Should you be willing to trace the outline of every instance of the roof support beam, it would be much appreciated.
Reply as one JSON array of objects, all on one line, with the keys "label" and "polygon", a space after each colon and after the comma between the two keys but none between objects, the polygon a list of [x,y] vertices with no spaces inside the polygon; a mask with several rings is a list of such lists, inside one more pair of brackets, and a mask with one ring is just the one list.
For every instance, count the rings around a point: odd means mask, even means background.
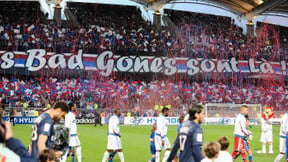
[{"label": "roof support beam", "polygon": [[244,2],[253,6],[257,6],[258,4],[253,1],[249,0],[241,0]]},{"label": "roof support beam", "polygon": [[267,0],[267,1],[258,6],[255,7],[249,11],[243,14],[243,16],[245,16],[248,20],[249,21],[253,20],[255,15],[256,16],[257,16],[266,11],[270,9],[274,8],[287,1],[288,0]]}]

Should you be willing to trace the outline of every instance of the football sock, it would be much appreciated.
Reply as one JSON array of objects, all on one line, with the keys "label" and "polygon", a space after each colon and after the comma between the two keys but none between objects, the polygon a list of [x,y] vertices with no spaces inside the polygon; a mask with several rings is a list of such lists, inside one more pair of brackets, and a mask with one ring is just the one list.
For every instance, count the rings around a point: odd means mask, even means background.
[{"label": "football sock", "polygon": [[70,151],[72,162],[75,162],[75,155],[74,148],[76,147],[71,147]]},{"label": "football sock", "polygon": [[274,161],[275,162],[280,162],[281,160],[284,156],[283,154],[278,154]]},{"label": "football sock", "polygon": [[162,162],[166,162],[169,156],[171,151],[170,150],[166,150],[166,151],[162,160]]},{"label": "football sock", "polygon": [[239,152],[236,150],[235,149],[232,153],[233,162],[239,155]]},{"label": "football sock", "polygon": [[81,146],[77,146],[79,147],[76,147],[76,151],[77,157],[78,162],[82,162],[82,155]]},{"label": "football sock", "polygon": [[262,143],[262,153],[266,153],[266,143]]},{"label": "football sock", "polygon": [[124,156],[123,152],[118,152],[119,157],[121,162],[124,162]]},{"label": "football sock", "polygon": [[154,162],[155,162],[155,154],[153,154],[151,160],[149,161]]},{"label": "football sock", "polygon": [[253,156],[251,155],[248,156],[249,162],[253,162]]},{"label": "football sock", "polygon": [[118,151],[114,151],[110,153],[109,152],[109,157],[108,162],[113,162],[113,159],[114,157],[117,152]]},{"label": "football sock", "polygon": [[109,152],[107,151],[105,151],[102,161],[102,162],[106,162],[109,156]]},{"label": "football sock", "polygon": [[155,156],[156,154],[155,159],[156,162],[160,162],[160,152],[156,152]]},{"label": "football sock", "polygon": [[273,144],[269,144],[269,152],[273,152]]},{"label": "football sock", "polygon": [[243,161],[243,162],[247,162],[246,151],[242,151],[241,154]]}]

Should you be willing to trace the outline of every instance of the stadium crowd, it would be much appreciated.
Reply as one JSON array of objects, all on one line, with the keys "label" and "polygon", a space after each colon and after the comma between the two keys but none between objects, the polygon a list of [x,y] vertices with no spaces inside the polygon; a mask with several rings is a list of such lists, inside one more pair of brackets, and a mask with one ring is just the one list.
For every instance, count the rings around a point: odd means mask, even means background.
[{"label": "stadium crowd", "polygon": [[119,107],[125,107],[129,109],[136,107],[147,110],[148,109],[153,109],[155,104],[162,105],[170,104],[177,109],[182,104],[188,104],[193,102],[198,103],[239,103],[271,105],[275,108],[280,110],[288,104],[288,94],[287,87],[277,86],[266,87],[251,85],[243,87],[223,84],[214,84],[207,82],[198,83],[194,82],[190,84],[182,82],[174,83],[166,81],[153,81],[149,82],[131,81],[123,81],[108,79],[97,79],[99,80],[73,78],[71,79],[59,80],[55,78],[40,79],[35,78],[27,80],[23,80],[18,78],[10,78],[2,77],[0,80],[0,96],[6,99],[6,103],[12,106],[20,106],[19,104],[24,101],[31,107],[43,107],[47,104],[43,98],[48,98],[48,102],[52,103],[57,100],[71,100],[76,103],[82,108],[86,108],[93,103],[98,103],[100,108]]},{"label": "stadium crowd", "polygon": [[228,17],[209,15],[204,14],[172,10],[165,10],[165,12],[170,19],[174,22],[178,30],[178,34],[174,42],[174,46],[180,48],[181,54],[180,56],[193,57],[216,58],[218,59],[235,57],[241,59],[245,59],[253,57],[258,59],[263,58],[270,60],[286,59],[287,49],[287,28],[265,24],[266,23],[257,23],[256,37],[252,39],[247,38],[240,27],[236,26],[231,18]]},{"label": "stadium crowd", "polygon": [[[150,23],[143,20],[140,12],[136,7],[78,3],[68,3],[67,10],[75,16],[80,26],[69,27],[66,25],[58,26],[52,21],[47,21],[40,9],[40,5],[36,2],[1,2],[3,8],[0,13],[0,50],[24,51],[28,49],[39,48],[57,52],[68,52],[75,53],[79,48],[88,53],[99,53],[105,50],[111,50],[117,54],[132,55],[180,56],[225,59],[231,57],[235,57],[239,59],[245,59],[249,57],[264,58],[271,61],[286,59],[287,50],[287,28],[262,24],[256,25],[262,29],[257,31],[257,36],[253,39],[249,39],[242,33],[242,29],[233,24],[232,18],[170,10],[165,10],[165,14],[175,23],[176,29],[172,31],[166,27],[157,32]],[[24,100],[28,101],[28,105],[38,107],[45,106],[44,102],[40,98],[42,89],[46,92],[50,102],[56,99],[66,99],[72,97],[74,102],[85,108],[87,103],[98,102],[101,107],[108,107],[122,104],[127,105],[144,105],[151,108],[159,101],[164,102],[173,101],[173,106],[177,107],[182,103],[189,103],[193,101],[207,103],[252,103],[271,104],[278,108],[287,103],[287,87],[274,85],[266,87],[256,84],[250,83],[243,85],[229,85],[225,83],[196,82],[188,83],[181,82],[177,83],[170,83],[166,81],[136,82],[138,81],[107,80],[103,79],[97,80],[74,79],[58,80],[54,78],[38,79],[30,79],[8,78],[2,77],[1,82],[1,92],[2,98],[6,98],[6,102],[14,105]],[[115,12],[104,12],[111,9]],[[24,11],[22,5],[27,6]]]},{"label": "stadium crowd", "polygon": [[[107,150],[104,154],[103,161],[112,160],[116,153],[113,145],[116,145],[120,160],[124,160],[120,138],[119,119],[121,112],[120,108],[126,111],[135,108],[136,114],[143,109],[156,109],[154,105],[169,105],[161,108],[162,115],[156,114],[157,119],[155,131],[155,136],[151,142],[155,140],[155,159],[159,162],[162,145],[166,150],[163,161],[173,161],[178,149],[177,142],[184,140],[177,140],[172,150],[167,135],[167,118],[169,114],[169,106],[180,109],[184,104],[192,106],[188,108],[188,122],[179,125],[179,138],[186,135],[189,141],[187,143],[190,148],[182,148],[179,155],[179,159],[192,159],[191,151],[199,162],[202,158],[203,132],[200,126],[205,116],[203,106],[190,103],[238,103],[270,105],[277,110],[284,110],[288,103],[288,88],[283,81],[274,81],[264,84],[256,79],[236,81],[238,84],[209,80],[189,82],[152,79],[152,81],[140,81],[136,79],[104,78],[85,77],[60,79],[55,77],[40,76],[40,77],[15,75],[0,76],[0,103],[8,104],[8,107],[25,107],[35,107],[44,108],[49,104],[51,109],[49,109],[36,119],[32,127],[32,157],[26,150],[22,144],[14,140],[19,149],[13,149],[13,139],[12,130],[9,122],[0,125],[0,145],[6,140],[11,153],[21,149],[17,156],[22,162],[24,157],[37,161],[41,160],[42,154],[46,155],[51,151],[51,160],[68,155],[67,147],[59,149],[54,154],[53,128],[53,124],[65,117],[65,127],[69,126],[75,132],[69,132],[69,138],[74,137],[74,142],[62,140],[70,146],[75,147],[78,162],[82,158],[81,147],[77,132],[75,115],[76,107],[75,102],[80,108],[91,109],[96,105],[101,109],[116,109],[109,122]],[[61,53],[65,52],[74,53],[79,49],[83,49],[85,53],[93,53],[97,54],[106,50],[110,50],[117,54],[128,55],[141,55],[191,57],[226,59],[233,57],[240,59],[254,58],[259,59],[265,58],[270,61],[286,60],[288,46],[287,39],[287,28],[259,23],[256,38],[248,38],[242,33],[242,29],[236,26],[230,18],[210,15],[169,10],[165,10],[166,16],[170,18],[175,25],[174,29],[163,27],[157,32],[149,22],[145,22],[141,17],[141,11],[134,7],[78,3],[68,3],[67,11],[73,14],[76,19],[72,21],[73,25],[69,27],[65,23],[59,27],[52,21],[47,21],[40,9],[40,5],[36,2],[0,2],[2,7],[0,14],[0,50],[13,51],[24,51],[35,48],[47,49],[47,51]],[[248,113],[248,106],[242,105],[235,122],[235,145],[233,153],[233,160],[242,153],[242,158],[246,161],[246,151],[250,151],[249,144],[245,147],[236,141],[244,142],[252,133],[248,131],[249,122]],[[205,145],[204,150],[206,157],[202,162],[214,160],[218,157],[220,150],[226,151],[229,145],[228,137],[221,137],[218,143],[212,142]],[[280,128],[282,131],[283,123],[287,123],[287,113],[286,113]],[[285,152],[280,152],[276,159],[281,159]],[[245,125],[247,134],[243,131],[241,123]],[[5,108],[0,104],[1,116]],[[248,158],[252,162],[252,151]],[[74,154],[72,150],[71,156],[74,161]],[[12,112],[10,120],[15,118]],[[159,127],[166,128],[160,131]],[[64,101],[70,101],[69,105]],[[51,108],[55,101],[57,103]],[[46,147],[52,149],[47,151]],[[187,135],[188,130],[191,135]],[[220,142],[224,139],[224,144]],[[105,12],[110,10],[114,12]]]},{"label": "stadium crowd", "polygon": [[[287,28],[258,23],[257,38],[249,39],[242,33],[242,29],[234,24],[232,18],[204,14],[169,10],[165,10],[165,14],[175,23],[176,30],[165,27],[158,31],[154,29],[150,22],[147,22],[142,19],[140,10],[134,7],[128,6],[123,6],[103,5],[97,4],[93,5],[82,3],[68,3],[66,10],[75,16],[74,28],[67,25],[58,26],[52,21],[46,21],[41,12],[39,4],[35,2],[21,2],[11,5],[12,2],[0,2],[5,4],[0,15],[2,18],[0,24],[0,47],[4,50],[16,50],[21,51],[33,48],[40,48],[55,52],[75,52],[75,49],[82,49],[87,53],[99,53],[106,50],[111,50],[117,54],[126,55],[148,55],[177,56],[210,58],[225,59],[233,57],[241,59],[246,59],[251,57],[259,59],[263,58],[273,61],[286,59],[287,50]],[[22,12],[16,12],[20,15],[11,19],[11,15],[16,11],[20,11],[23,4],[29,9]],[[112,10],[115,12],[104,12],[108,10]],[[77,23],[81,25],[76,26]]]}]

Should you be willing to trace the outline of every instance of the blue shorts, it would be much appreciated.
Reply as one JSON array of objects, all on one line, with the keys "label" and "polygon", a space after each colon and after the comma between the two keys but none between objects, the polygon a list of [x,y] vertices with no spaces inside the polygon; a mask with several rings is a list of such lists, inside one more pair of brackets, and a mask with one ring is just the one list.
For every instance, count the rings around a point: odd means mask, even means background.
[{"label": "blue shorts", "polygon": [[246,151],[250,150],[250,145],[247,139],[245,139],[244,142],[245,146],[243,147],[247,150]]},{"label": "blue shorts", "polygon": [[150,144],[150,150],[151,154],[155,155],[154,154],[156,153],[156,149],[155,144]]}]

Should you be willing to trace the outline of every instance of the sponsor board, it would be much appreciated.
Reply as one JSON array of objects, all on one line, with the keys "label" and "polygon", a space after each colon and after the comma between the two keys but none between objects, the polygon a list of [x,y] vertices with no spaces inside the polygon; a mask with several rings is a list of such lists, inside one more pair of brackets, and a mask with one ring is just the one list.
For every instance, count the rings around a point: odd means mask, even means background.
[{"label": "sponsor board", "polygon": [[281,121],[281,118],[273,118],[272,123],[274,125],[280,125]]},{"label": "sponsor board", "polygon": [[[37,118],[35,117],[14,117],[14,120],[15,124],[33,124],[35,119]],[[6,116],[2,118],[4,121],[10,121],[10,117]]]},{"label": "sponsor board", "polygon": [[95,122],[94,118],[84,118],[76,117],[76,123],[79,124],[93,124]]},{"label": "sponsor board", "polygon": [[[204,122],[208,125],[218,124],[223,125],[235,125],[235,122],[236,118],[205,118],[205,121]],[[250,125],[258,125],[258,119],[254,118],[250,118]]]},{"label": "sponsor board", "polygon": [[[120,119],[120,123],[124,123],[126,125],[151,125],[157,121],[157,117],[140,117],[136,118],[132,117],[125,117],[123,122],[122,118]],[[210,124],[233,125],[235,124],[235,122],[236,118],[205,118],[205,123],[209,125]],[[15,124],[33,124],[36,117],[14,117]],[[76,117],[76,123],[79,124],[92,124],[95,122],[94,118],[86,118]],[[179,120],[178,117],[167,117],[168,123],[168,125],[175,125],[179,124]],[[250,125],[258,125],[258,119],[254,118],[250,118]],[[272,124],[275,125],[279,125],[281,120],[281,118],[274,118]],[[2,118],[5,121],[10,121],[10,117],[6,116]],[[108,118],[107,117],[104,124],[108,123]],[[64,123],[63,119],[60,123]]]},{"label": "sponsor board", "polygon": [[[127,125],[151,125],[155,123],[156,123],[157,119],[157,117],[140,117],[136,118],[132,117],[125,117],[124,120],[124,124]],[[179,123],[179,117],[167,117],[168,125],[178,125]]]},{"label": "sponsor board", "polygon": [[[36,118],[37,117],[14,117],[14,120],[15,124],[33,124]],[[76,123],[79,124],[93,124],[95,120],[93,119],[95,118],[84,118],[76,117]],[[4,119],[2,120],[6,121],[10,121],[10,117],[6,116],[2,118]],[[62,120],[59,122],[63,124],[64,122],[64,120]]]}]

